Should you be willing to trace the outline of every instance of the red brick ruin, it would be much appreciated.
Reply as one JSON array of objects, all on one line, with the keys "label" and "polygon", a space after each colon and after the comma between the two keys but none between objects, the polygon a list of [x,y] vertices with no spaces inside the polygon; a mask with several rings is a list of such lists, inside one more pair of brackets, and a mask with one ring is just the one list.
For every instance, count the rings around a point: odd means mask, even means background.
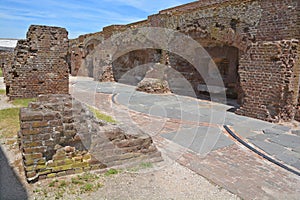
[{"label": "red brick ruin", "polygon": [[[149,16],[147,20],[126,25],[115,25],[104,28],[102,32],[98,32],[93,34],[83,35],[76,39],[70,40],[69,57],[70,70],[72,75],[83,74],[92,77],[100,81],[111,81],[112,76],[116,82],[127,71],[138,65],[142,65],[151,62],[155,63],[160,61],[163,53],[161,50],[136,50],[120,57],[111,64],[110,70],[102,70],[106,73],[111,70],[108,80],[94,73],[93,65],[88,62],[87,55],[99,44],[113,35],[129,29],[144,27],[158,27],[176,30],[188,35],[201,44],[207,51],[218,66],[227,90],[227,97],[237,99],[240,107],[235,113],[272,122],[296,120],[300,120],[299,82],[300,22],[300,6],[298,0],[289,0],[285,1],[277,0],[266,1],[244,0],[202,0],[161,11],[157,14]],[[177,55],[167,53],[170,66],[183,75],[192,85],[197,95],[202,92],[197,90],[198,86],[204,83],[200,75],[192,65]]]},{"label": "red brick ruin", "polygon": [[[137,157],[160,160],[160,154],[152,144],[151,138],[142,134],[134,136],[127,134],[117,127],[105,124],[99,127],[95,126],[95,130],[101,129],[98,141],[105,146],[104,140],[108,138],[113,145],[113,149],[126,150],[126,154],[116,151],[114,157],[100,157],[104,160],[95,160],[90,153],[93,149],[86,150],[78,138],[80,134],[80,119],[76,118],[82,112],[86,113],[88,108],[72,99],[69,95],[69,74],[76,76],[89,76],[98,81],[120,81],[125,73],[137,66],[149,63],[156,63],[156,71],[145,71],[143,78],[149,78],[147,83],[140,82],[140,88],[146,87],[153,82],[164,85],[163,92],[169,92],[167,82],[160,83],[154,80],[154,75],[160,71],[159,67],[167,63],[174,70],[181,73],[190,83],[198,96],[204,95],[198,88],[205,83],[202,77],[192,65],[180,56],[162,49],[142,49],[129,52],[112,61],[108,57],[104,66],[95,66],[101,69],[100,75],[87,56],[105,40],[116,34],[132,29],[144,27],[156,27],[172,29],[188,35],[204,47],[219,68],[226,90],[227,97],[236,99],[240,106],[235,113],[272,122],[300,120],[300,97],[299,93],[300,53],[300,4],[298,0],[261,0],[201,0],[173,8],[162,10],[157,14],[149,16],[146,20],[126,25],[114,25],[106,27],[100,32],[80,36],[69,41],[67,32],[64,28],[30,25],[26,40],[19,40],[14,52],[0,51],[1,66],[4,73],[7,95],[10,99],[38,97],[38,102],[30,104],[29,108],[21,109],[21,130],[19,136],[21,140],[21,148],[24,155],[25,170],[28,180],[62,175],[84,170],[109,167],[117,164],[118,158],[131,159]],[[93,117],[90,117],[94,125],[98,123]]]},{"label": "red brick ruin", "polygon": [[194,67],[180,56],[157,49],[144,49],[133,51],[121,56],[108,66],[97,66],[104,69],[101,76],[95,74],[94,67],[86,58],[94,48],[113,35],[129,29],[144,27],[159,27],[177,30],[190,36],[204,47],[218,66],[226,88],[227,97],[237,99],[240,106],[236,113],[272,122],[296,120],[300,120],[299,71],[300,6],[298,0],[289,0],[284,2],[279,0],[264,1],[246,0],[216,0],[212,1],[202,0],[161,11],[157,14],[149,16],[147,20],[125,25],[114,25],[106,27],[100,32],[84,35],[68,41],[66,30],[62,28],[39,26],[31,26],[27,34],[27,39],[19,41],[13,55],[9,53],[9,57],[2,52],[1,56],[7,59],[1,59],[7,87],[7,95],[12,99],[24,97],[35,97],[40,94],[56,93],[61,94],[68,93],[68,71],[72,75],[82,75],[93,77],[99,81],[119,81],[123,74],[137,66],[149,63],[160,63],[163,56],[167,56],[171,67],[182,74],[192,85],[197,95],[201,96],[201,91],[198,90],[199,86],[205,84],[201,76]]},{"label": "red brick ruin", "polygon": [[4,73],[7,95],[10,99],[23,98],[29,98],[36,97],[40,94],[68,94],[69,72],[66,60],[68,48],[68,33],[65,28],[41,26],[30,26],[28,31],[26,40],[19,40],[13,54],[14,58],[9,65],[4,65]]}]

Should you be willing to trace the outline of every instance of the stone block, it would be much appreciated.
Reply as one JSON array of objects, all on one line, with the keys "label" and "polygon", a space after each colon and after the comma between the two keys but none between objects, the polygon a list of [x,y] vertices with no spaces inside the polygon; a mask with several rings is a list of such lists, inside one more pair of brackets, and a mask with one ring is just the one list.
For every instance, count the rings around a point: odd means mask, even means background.
[{"label": "stone block", "polygon": [[91,159],[91,155],[90,154],[86,154],[84,155],[83,156],[83,161],[87,161]]},{"label": "stone block", "polygon": [[90,165],[86,162],[76,162],[71,165],[73,169],[74,168],[81,168],[89,166]]},{"label": "stone block", "polygon": [[53,167],[52,170],[54,172],[64,171],[74,168],[73,165],[65,165],[61,166]]},{"label": "stone block", "polygon": [[63,172],[58,172],[57,175],[57,177],[59,177],[67,175],[66,171],[61,171]]},{"label": "stone block", "polygon": [[27,166],[25,164],[25,171],[30,172],[31,171],[35,171],[36,169],[35,165],[31,165]]},{"label": "stone block", "polygon": [[51,174],[52,171],[49,169],[43,169],[39,170],[38,174],[40,175],[44,175]]},{"label": "stone block", "polygon": [[32,172],[26,172],[26,177],[30,179],[31,178],[32,178],[36,177],[37,173],[34,171],[30,171]]},{"label": "stone block", "polygon": [[48,127],[46,126],[48,126],[48,122],[46,121],[35,121],[37,122],[32,122],[32,128]]},{"label": "stone block", "polygon": [[56,163],[52,160],[48,161],[46,164],[47,168],[49,168],[56,167]]},{"label": "stone block", "polygon": [[31,124],[33,123],[29,122],[24,122],[22,123],[21,124],[21,129],[31,129]]},{"label": "stone block", "polygon": [[48,147],[30,147],[28,148],[24,148],[23,150],[25,154],[39,153],[43,153],[46,152],[47,148]]},{"label": "stone block", "polygon": [[71,159],[77,162],[82,162],[83,157],[81,156],[76,156]]},{"label": "stone block", "polygon": [[84,172],[83,169],[84,168],[75,168],[74,171],[76,173],[80,173]]},{"label": "stone block", "polygon": [[25,112],[25,109],[21,109],[20,116],[21,121],[39,121],[43,120],[43,114],[40,112]]},{"label": "stone block", "polygon": [[44,120],[46,121],[50,121],[55,119],[56,117],[56,113],[48,112],[49,113],[44,113],[43,117],[44,115]]},{"label": "stone block", "polygon": [[47,174],[47,178],[52,178],[56,177],[56,173],[49,173],[51,174]]},{"label": "stone block", "polygon": [[63,160],[54,161],[54,163],[57,165],[55,166],[69,165],[74,163],[74,161],[72,159],[66,158]]},{"label": "stone block", "polygon": [[75,170],[73,169],[69,169],[71,170],[67,170],[66,173],[68,175],[74,174],[75,172]]},{"label": "stone block", "polygon": [[34,129],[25,129],[21,130],[21,133],[24,135],[34,135],[42,133],[41,129],[36,128]]},{"label": "stone block", "polygon": [[55,161],[63,161],[67,158],[66,155],[67,154],[60,154],[62,155],[57,154],[59,155],[56,154],[51,158]]},{"label": "stone block", "polygon": [[38,164],[40,165],[36,165],[36,170],[46,169],[46,164]]},{"label": "stone block", "polygon": [[23,156],[25,159],[26,160],[32,160],[39,159],[43,157],[43,154],[41,153],[34,153],[30,154],[23,154]]}]

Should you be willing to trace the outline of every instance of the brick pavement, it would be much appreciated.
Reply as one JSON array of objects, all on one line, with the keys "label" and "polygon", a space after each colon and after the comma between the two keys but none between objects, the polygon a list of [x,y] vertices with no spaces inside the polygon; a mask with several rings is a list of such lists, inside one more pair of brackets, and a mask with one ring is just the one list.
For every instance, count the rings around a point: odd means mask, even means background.
[{"label": "brick pavement", "polygon": [[[256,155],[256,154],[237,143],[232,144],[225,147],[214,150],[205,156],[197,154],[198,153],[165,138],[164,135],[169,133],[176,132],[185,128],[191,128],[200,126],[204,127],[211,126],[215,127],[218,125],[204,122],[196,122],[192,121],[153,116],[143,113],[128,109],[126,106],[112,102],[113,94],[95,93],[91,94],[87,91],[84,93],[78,92],[76,97],[84,101],[88,100],[93,103],[104,112],[113,116],[120,122],[136,126],[148,133],[152,136],[155,143],[164,154],[175,160],[179,163],[224,188],[238,195],[244,199],[300,199],[300,177],[291,173]],[[86,98],[89,94],[91,98]]]}]

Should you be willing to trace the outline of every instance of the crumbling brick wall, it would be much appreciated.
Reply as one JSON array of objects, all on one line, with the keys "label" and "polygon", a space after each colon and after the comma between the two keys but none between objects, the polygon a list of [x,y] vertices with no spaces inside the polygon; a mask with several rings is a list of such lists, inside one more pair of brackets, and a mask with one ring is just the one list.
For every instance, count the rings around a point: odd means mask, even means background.
[{"label": "crumbling brick wall", "polygon": [[[280,0],[261,1],[255,0],[203,0],[172,8],[161,11],[157,14],[149,16],[147,20],[134,26],[127,25],[123,26],[111,26],[104,28],[103,34],[105,39],[114,34],[122,32],[128,28],[145,27],[159,27],[177,30],[190,36],[197,41],[205,48],[209,49],[226,46],[236,48],[238,56],[237,68],[230,76],[236,79],[232,83],[224,78],[225,86],[235,88],[240,106],[238,113],[248,116],[270,121],[289,121],[295,118],[295,113],[299,113],[300,106],[296,107],[299,91],[299,85],[298,74],[299,63],[296,57],[297,53],[289,48],[297,48],[296,40],[300,40],[300,4],[298,0],[288,0],[284,1]],[[170,54],[171,65],[175,63],[173,67],[184,75],[186,79],[190,81],[194,89],[197,90],[197,84],[201,83],[201,77],[197,77],[194,69],[177,56],[178,59]],[[134,63],[135,56],[131,55],[128,63]],[[278,77],[285,80],[281,82],[269,77]],[[283,56],[278,60],[274,59],[275,56]],[[95,79],[99,80],[98,74],[94,74]],[[273,82],[271,80],[275,81],[275,89],[272,88]],[[214,58],[222,55],[214,55],[210,52]],[[113,66],[108,67],[106,63],[104,67],[109,69]],[[296,118],[299,119],[300,114],[296,114]],[[261,88],[251,88],[249,85]],[[289,47],[282,47],[289,44]],[[273,46],[276,50],[270,49]],[[240,80],[245,81],[240,84]],[[118,71],[116,68],[112,71]],[[293,61],[289,61],[291,57]]]},{"label": "crumbling brick wall", "polygon": [[19,133],[20,148],[23,155],[23,161],[27,179],[29,181],[50,177],[54,177],[86,171],[121,165],[125,165],[135,164],[141,162],[156,162],[162,159],[160,154],[154,145],[150,136],[140,132],[132,132],[128,133],[117,125],[107,123],[103,121],[96,119],[87,106],[74,99],[69,95],[53,94],[55,95],[40,95],[37,101],[30,103],[28,108],[22,108],[20,114],[21,129]]},{"label": "crumbling brick wall", "polygon": [[299,78],[298,80],[294,77],[299,72],[296,65],[298,40],[282,40],[284,41],[258,43],[254,44],[249,50],[249,54],[245,55],[240,61],[239,73],[241,78],[241,86],[245,93],[243,105],[237,113],[265,120],[278,122],[280,120],[288,121],[294,118],[298,99]]},{"label": "crumbling brick wall", "polygon": [[7,72],[11,67],[11,66],[13,59],[13,51],[1,51],[0,49],[0,67],[3,73],[3,77],[6,77],[7,76]]},{"label": "crumbling brick wall", "polygon": [[31,25],[27,33],[27,40],[19,40],[14,52],[14,59],[12,65],[5,74],[5,80],[7,88],[7,94],[10,99],[23,98],[29,98],[36,97],[40,94],[68,94],[68,67],[66,62],[66,58],[68,49],[68,32],[63,28]]}]

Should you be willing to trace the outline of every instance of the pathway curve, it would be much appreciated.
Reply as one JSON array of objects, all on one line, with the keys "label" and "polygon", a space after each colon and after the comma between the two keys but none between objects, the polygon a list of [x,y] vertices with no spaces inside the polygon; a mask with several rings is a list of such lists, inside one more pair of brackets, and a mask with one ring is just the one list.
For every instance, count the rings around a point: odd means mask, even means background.
[{"label": "pathway curve", "polygon": [[117,120],[137,127],[153,136],[154,140],[163,152],[187,167],[240,196],[245,199],[261,198],[268,199],[280,198],[299,199],[300,195],[300,177],[289,172],[261,158],[236,142],[221,129],[224,124],[228,125],[244,139],[280,161],[296,169],[300,169],[300,136],[292,133],[289,127],[237,115],[228,111],[231,106],[171,94],[167,95],[156,95],[136,92],[134,87],[115,83],[99,83],[87,78],[78,78],[71,81],[71,88],[73,96],[99,108],[114,116]]}]

